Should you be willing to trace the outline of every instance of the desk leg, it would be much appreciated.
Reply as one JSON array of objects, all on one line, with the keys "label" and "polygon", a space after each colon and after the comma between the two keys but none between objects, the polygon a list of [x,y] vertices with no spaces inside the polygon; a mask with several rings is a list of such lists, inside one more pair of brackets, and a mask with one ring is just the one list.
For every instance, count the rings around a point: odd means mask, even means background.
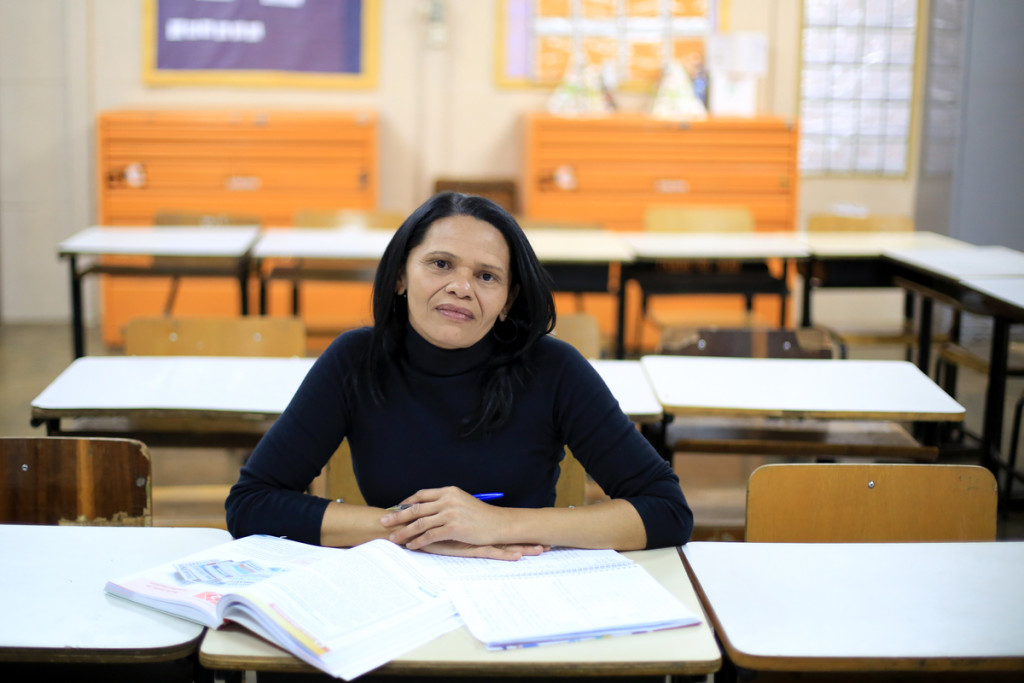
[{"label": "desk leg", "polygon": [[625,315],[627,272],[624,267],[620,274],[620,282],[617,294],[617,310],[616,339],[615,358],[620,359],[625,359],[625,343],[624,339],[625,331]]},{"label": "desk leg", "polygon": [[815,263],[814,259],[809,259],[806,265],[806,269],[802,280],[801,316],[800,327],[811,327],[811,307],[812,283],[812,275]]},{"label": "desk leg", "polygon": [[70,265],[72,318],[73,354],[75,360],[85,355],[84,341],[84,328],[81,277],[78,272],[75,255],[68,256]]},{"label": "desk leg", "polygon": [[984,411],[984,420],[982,434],[982,465],[990,469],[998,480],[999,472],[999,455],[1001,444],[1009,347],[1009,321],[1000,317],[994,317],[989,360],[989,372]]},{"label": "desk leg", "polygon": [[250,262],[249,258],[243,258],[239,264],[239,268],[238,277],[240,289],[241,314],[243,317],[249,314],[249,284]]},{"label": "desk leg", "polygon": [[918,360],[917,364],[920,370],[926,375],[930,376],[929,369],[931,348],[932,330],[932,318],[934,303],[929,297],[922,297],[920,309],[918,340]]},{"label": "desk leg", "polygon": [[787,304],[789,295],[788,282],[789,261],[783,258],[782,267],[782,280],[784,289],[780,296],[780,328],[787,328]]}]

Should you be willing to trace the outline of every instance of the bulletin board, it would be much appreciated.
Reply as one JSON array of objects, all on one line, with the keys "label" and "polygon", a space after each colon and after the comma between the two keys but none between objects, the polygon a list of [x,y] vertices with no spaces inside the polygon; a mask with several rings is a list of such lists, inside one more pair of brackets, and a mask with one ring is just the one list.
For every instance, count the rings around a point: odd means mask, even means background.
[{"label": "bulletin board", "polygon": [[232,0],[228,2],[207,0],[144,0],[143,31],[144,82],[154,85],[224,85],[327,88],[368,88],[376,85],[379,0]]},{"label": "bulletin board", "polygon": [[569,69],[580,65],[597,67],[624,89],[651,89],[659,82],[665,62],[678,59],[693,77],[704,62],[706,37],[725,29],[720,18],[727,15],[728,0],[501,0],[498,25],[497,83],[505,87],[550,87],[562,81]]}]

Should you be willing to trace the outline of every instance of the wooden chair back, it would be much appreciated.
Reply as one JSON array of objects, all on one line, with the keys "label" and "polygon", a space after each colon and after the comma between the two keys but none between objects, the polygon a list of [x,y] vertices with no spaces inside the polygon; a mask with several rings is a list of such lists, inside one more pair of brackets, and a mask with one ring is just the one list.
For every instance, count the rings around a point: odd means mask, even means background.
[{"label": "wooden chair back", "polygon": [[814,328],[780,329],[761,327],[733,327],[723,328],[692,326],[677,326],[664,329],[657,353],[669,355],[709,356],[756,358],[835,358],[837,350],[836,346],[827,331]]},{"label": "wooden chair back", "polygon": [[852,216],[830,213],[817,213],[809,216],[807,226],[808,231],[853,231],[868,232],[891,231],[914,231],[914,220],[910,216],[899,214],[869,214],[861,216]]},{"label": "wooden chair back", "polygon": [[262,220],[258,215],[215,213],[196,213],[167,210],[160,210],[154,216],[154,225],[161,226],[207,226],[212,227],[235,226],[258,226],[262,224]]},{"label": "wooden chair back", "polygon": [[752,232],[755,228],[755,220],[753,214],[749,208],[742,206],[720,205],[651,205],[646,210],[644,216],[644,227],[646,231],[661,232]]},{"label": "wooden chair back", "polygon": [[109,438],[31,437],[0,437],[0,523],[54,525],[151,526],[151,467],[148,449],[143,443],[132,439]]},{"label": "wooden chair back", "polygon": [[574,346],[584,357],[592,359],[601,358],[601,333],[598,321],[594,315],[586,313],[557,315],[555,327],[552,334],[556,337]]},{"label": "wooden chair back", "polygon": [[437,178],[434,184],[434,193],[451,191],[480,196],[490,199],[510,213],[515,214],[519,212],[519,201],[516,181],[509,179],[476,179],[454,178]]},{"label": "wooden chair back", "polygon": [[787,464],[765,465],[754,471],[748,482],[746,514],[746,540],[750,542],[919,542],[994,541],[996,532],[997,492],[995,479],[988,469],[969,465],[911,464],[873,464]]},{"label": "wooden chair back", "polygon": [[369,229],[396,230],[405,220],[406,214],[397,211],[349,209],[327,210],[306,209],[295,214],[293,222],[295,227],[312,228],[333,228],[356,227]]},{"label": "wooden chair back", "polygon": [[244,356],[277,357],[304,356],[306,352],[306,334],[304,325],[300,319],[279,317],[203,318],[136,318],[129,321],[124,330],[125,354],[130,355]]}]

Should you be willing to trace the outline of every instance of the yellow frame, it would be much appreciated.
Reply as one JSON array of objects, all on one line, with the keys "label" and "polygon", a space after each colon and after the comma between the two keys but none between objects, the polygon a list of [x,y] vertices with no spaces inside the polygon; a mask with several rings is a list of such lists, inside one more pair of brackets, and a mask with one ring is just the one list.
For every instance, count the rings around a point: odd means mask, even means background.
[{"label": "yellow frame", "polygon": [[[524,89],[528,88],[549,90],[559,83],[543,82],[527,78],[511,78],[505,75],[505,20],[507,15],[506,0],[499,0],[498,7],[498,15],[496,25],[497,37],[494,43],[495,47],[494,58],[494,80],[498,87]],[[731,14],[731,0],[717,0],[717,19],[719,32],[726,32],[730,30]],[[619,87],[622,91],[644,92],[656,87],[658,83],[638,82],[622,82]]]},{"label": "yellow frame", "polygon": [[[913,77],[910,104],[910,129],[907,137],[906,156],[903,174],[887,174],[876,172],[838,172],[818,171],[808,172],[801,169],[797,159],[797,172],[801,178],[813,179],[860,180],[895,180],[904,181],[916,175],[920,160],[920,147],[922,110],[921,101],[924,89],[924,71],[927,58],[927,36],[921,28],[929,25],[930,17],[927,0],[917,0],[917,22],[914,28],[915,34]],[[798,28],[801,38],[799,42],[796,79],[798,85],[797,89],[796,116],[799,120],[803,100],[802,73],[804,64],[802,35],[805,24],[805,1],[800,0],[799,24]]]},{"label": "yellow frame", "polygon": [[234,86],[333,89],[367,89],[377,86],[379,18],[379,0],[363,0],[360,55],[363,69],[359,74],[315,74],[273,70],[258,71],[206,70],[161,70],[156,67],[156,42],[157,0],[143,0],[143,80],[147,85],[165,86],[222,85]]}]

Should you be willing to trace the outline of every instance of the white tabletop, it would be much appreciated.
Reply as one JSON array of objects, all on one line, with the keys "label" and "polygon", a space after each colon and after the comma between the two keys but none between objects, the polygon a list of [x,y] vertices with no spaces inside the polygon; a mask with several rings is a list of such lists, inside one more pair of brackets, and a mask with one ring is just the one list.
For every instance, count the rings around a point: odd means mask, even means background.
[{"label": "white tabletop", "polygon": [[539,260],[546,263],[599,263],[632,262],[634,255],[632,249],[620,235],[613,232],[598,230],[545,229],[527,231],[527,236]]},{"label": "white tabletop", "polygon": [[964,278],[960,281],[962,285],[980,293],[998,300],[1012,307],[1024,309],[1024,276],[1020,277],[995,277],[991,278],[975,277]]},{"label": "white tabletop", "polygon": [[829,231],[801,233],[800,238],[814,257],[825,258],[877,258],[887,250],[900,249],[914,250],[957,249],[973,248],[973,244],[935,233],[921,231],[889,232]]},{"label": "white tabletop", "polygon": [[707,233],[685,232],[674,233],[656,232],[631,232],[622,235],[633,249],[637,259],[730,259],[751,260],[771,258],[803,258],[809,255],[808,249],[795,233]]},{"label": "white tabletop", "polygon": [[967,249],[891,249],[883,251],[885,256],[900,263],[952,279],[960,279],[972,276],[1007,276],[1024,277],[1024,253],[1002,246],[986,246]]},{"label": "white tabletop", "polygon": [[[0,525],[0,547],[4,548],[4,558],[0,565],[0,602],[3,606],[3,617],[0,621],[0,650],[7,650],[5,657],[36,661],[56,661],[74,658],[94,658],[98,662],[157,660],[188,655],[203,630],[200,625],[105,594],[104,587],[106,581],[223,543],[231,538],[225,530],[198,528],[62,527],[54,526]],[[32,647],[34,652],[18,652]]]},{"label": "white tabletop", "polygon": [[667,411],[679,415],[691,414],[848,419],[933,420],[958,421],[963,419],[965,409],[915,366],[905,361],[738,358],[674,356],[645,356],[641,360],[660,401]]},{"label": "white tabletop", "polygon": [[622,411],[634,421],[649,422],[660,420],[664,411],[651,385],[640,361],[630,360],[590,360],[619,403]]},{"label": "white tabletop", "polygon": [[906,658],[913,669],[938,670],[950,665],[960,668],[995,668],[999,665],[989,658],[1015,658],[1017,669],[1024,668],[1024,582],[1020,581],[1024,558],[1024,542],[961,543],[795,544],[698,542],[685,545],[684,552],[704,598],[737,665],[755,669],[831,670],[896,668],[892,659]]},{"label": "white tabletop", "polygon": [[[394,673],[475,673],[484,675],[498,671],[505,675],[533,675],[577,673],[619,675],[626,673],[709,673],[720,668],[720,654],[693,588],[685,573],[675,547],[655,550],[623,553],[644,566],[649,572],[704,620],[696,626],[650,633],[503,651],[489,651],[464,628],[460,628],[398,658],[382,670]],[[307,666],[274,646],[239,629],[208,631],[200,650],[200,662],[212,669],[285,670],[308,670]]]},{"label": "white tabletop", "polygon": [[301,228],[270,228],[264,231],[253,248],[252,254],[254,258],[316,258],[371,261],[376,263],[383,255],[384,251],[394,234],[393,230],[377,230],[353,227],[323,229]]},{"label": "white tabletop", "polygon": [[315,360],[310,358],[170,357],[112,356],[108,357],[85,357],[77,359],[31,402],[32,409],[48,411],[71,411],[80,416],[90,412],[147,410],[220,411],[227,413],[260,416],[277,416],[283,411]]},{"label": "white tabletop", "polygon": [[225,257],[243,257],[253,245],[259,233],[259,226],[215,227],[158,227],[147,226],[143,227],[92,227],[75,234],[60,243],[58,247],[60,255],[139,255],[224,258]]},{"label": "white tabletop", "polygon": [[[281,414],[314,362],[313,358],[198,357],[180,356],[87,356],[74,361],[30,403],[33,410],[80,415],[151,411],[220,412],[234,416],[275,417]],[[662,411],[639,361],[599,360],[592,363],[611,390],[625,413],[635,420],[644,421],[660,418]]]}]

